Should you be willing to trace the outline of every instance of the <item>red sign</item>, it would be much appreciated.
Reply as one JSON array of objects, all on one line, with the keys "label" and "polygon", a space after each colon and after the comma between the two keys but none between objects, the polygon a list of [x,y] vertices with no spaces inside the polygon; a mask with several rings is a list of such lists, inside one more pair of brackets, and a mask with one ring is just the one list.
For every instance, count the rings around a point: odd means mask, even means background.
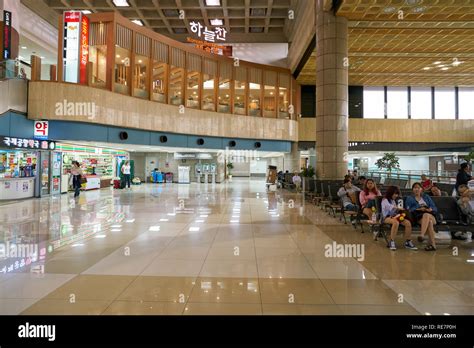
[{"label": "red sign", "polygon": [[35,121],[34,127],[35,125],[34,134],[35,138],[42,137],[47,137],[48,135],[48,121]]},{"label": "red sign", "polygon": [[89,18],[83,15],[81,23],[80,46],[80,84],[87,84],[87,64],[89,57]]},{"label": "red sign", "polygon": [[79,22],[80,20],[80,18],[81,12],[75,11],[66,11],[64,15],[65,21],[66,22]]},{"label": "red sign", "polygon": [[3,23],[4,21],[3,30],[3,41],[2,58],[5,59],[10,59],[11,57],[11,34],[12,28],[11,30],[12,23],[11,21],[12,17],[12,13],[8,11],[3,11]]}]

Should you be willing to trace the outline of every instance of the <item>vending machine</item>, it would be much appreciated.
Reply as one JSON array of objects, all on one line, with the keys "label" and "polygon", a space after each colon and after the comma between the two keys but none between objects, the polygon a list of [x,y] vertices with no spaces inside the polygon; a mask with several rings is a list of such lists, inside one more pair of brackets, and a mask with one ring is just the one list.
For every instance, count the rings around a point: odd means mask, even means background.
[{"label": "vending machine", "polygon": [[190,167],[188,166],[179,166],[178,169],[178,183],[183,184],[190,184]]},{"label": "vending machine", "polygon": [[62,162],[62,154],[59,152],[52,152],[51,167],[51,195],[60,194],[62,190],[61,188],[61,184]]}]

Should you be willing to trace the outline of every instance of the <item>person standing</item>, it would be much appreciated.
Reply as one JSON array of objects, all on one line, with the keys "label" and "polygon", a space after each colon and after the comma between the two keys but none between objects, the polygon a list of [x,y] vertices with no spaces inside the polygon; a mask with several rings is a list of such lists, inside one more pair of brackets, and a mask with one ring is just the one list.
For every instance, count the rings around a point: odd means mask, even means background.
[{"label": "person standing", "polygon": [[455,187],[457,193],[460,185],[467,185],[467,184],[472,178],[472,177],[469,173],[469,167],[468,163],[462,163],[459,170],[456,178],[456,182]]},{"label": "person standing", "polygon": [[124,163],[124,164],[121,169],[122,173],[124,176],[125,185],[129,187],[127,188],[130,188],[131,180],[131,167],[128,160]]},{"label": "person standing", "polygon": [[302,180],[298,173],[296,172],[294,172],[294,177],[293,175],[292,181],[296,188],[296,192],[300,192],[301,190],[301,184]]},{"label": "person standing", "polygon": [[75,191],[74,198],[78,197],[80,194],[81,184],[83,173],[83,172],[78,161],[73,161],[72,164],[71,172],[73,184],[73,187]]}]

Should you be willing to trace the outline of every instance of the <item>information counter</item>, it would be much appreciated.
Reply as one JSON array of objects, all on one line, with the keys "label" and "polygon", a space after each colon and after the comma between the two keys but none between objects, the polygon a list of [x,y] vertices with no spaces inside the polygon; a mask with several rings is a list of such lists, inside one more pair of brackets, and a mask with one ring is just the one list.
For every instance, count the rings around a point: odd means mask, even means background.
[{"label": "information counter", "polygon": [[0,178],[0,200],[12,200],[19,199],[30,198],[34,197],[35,187],[35,177],[24,177],[22,178]]}]

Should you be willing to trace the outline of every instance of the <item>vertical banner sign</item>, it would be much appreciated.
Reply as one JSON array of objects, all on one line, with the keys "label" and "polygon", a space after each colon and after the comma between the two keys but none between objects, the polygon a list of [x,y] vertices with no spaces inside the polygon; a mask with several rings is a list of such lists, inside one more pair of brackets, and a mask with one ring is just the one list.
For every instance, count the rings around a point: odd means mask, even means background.
[{"label": "vertical banner sign", "polygon": [[78,83],[79,67],[80,32],[81,16],[82,13],[78,11],[65,11],[63,15],[63,33],[64,31],[63,40],[63,80],[66,82]]},{"label": "vertical banner sign", "polygon": [[3,13],[3,21],[4,25],[3,36],[3,43],[2,58],[5,59],[10,59],[11,57],[11,41],[12,19],[12,13],[4,10]]},{"label": "vertical banner sign", "polygon": [[81,26],[80,61],[80,84],[87,84],[87,65],[89,58],[89,17],[82,15]]}]

